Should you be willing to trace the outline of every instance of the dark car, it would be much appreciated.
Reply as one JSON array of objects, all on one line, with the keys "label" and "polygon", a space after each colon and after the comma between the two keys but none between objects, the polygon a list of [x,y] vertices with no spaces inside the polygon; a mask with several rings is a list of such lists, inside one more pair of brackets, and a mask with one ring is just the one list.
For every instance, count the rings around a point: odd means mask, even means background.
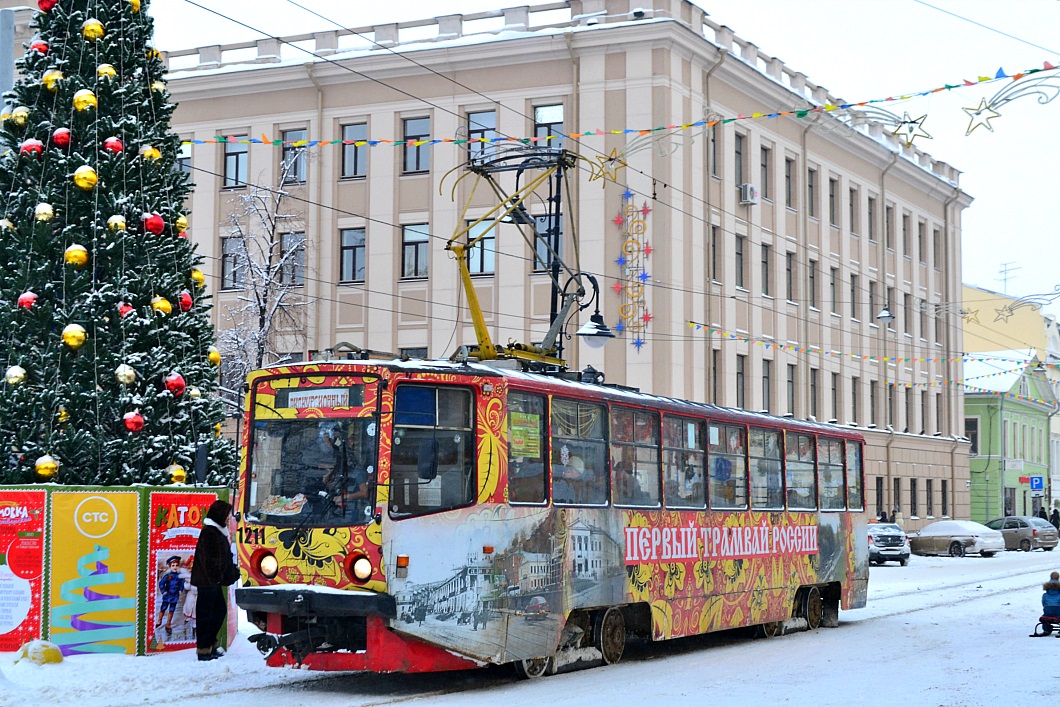
[{"label": "dark car", "polygon": [[907,565],[910,555],[910,545],[906,535],[899,525],[892,523],[869,523],[868,528],[868,536],[869,558],[870,564],[876,564],[881,565],[889,561],[896,561],[902,566]]},{"label": "dark car", "polygon": [[1008,516],[989,521],[986,526],[994,530],[1000,531],[1004,537],[1006,550],[1021,550],[1027,552],[1039,548],[1050,552],[1058,545],[1058,533],[1052,524],[1045,520],[1034,516]]}]

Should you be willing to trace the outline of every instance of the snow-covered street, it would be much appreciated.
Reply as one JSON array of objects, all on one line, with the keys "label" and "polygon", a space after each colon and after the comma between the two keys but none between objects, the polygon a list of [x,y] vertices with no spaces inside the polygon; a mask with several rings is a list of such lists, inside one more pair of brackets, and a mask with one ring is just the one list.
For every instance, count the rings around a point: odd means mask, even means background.
[{"label": "snow-covered street", "polygon": [[634,694],[639,704],[687,703],[709,697],[718,704],[846,705],[867,700],[910,705],[994,705],[1017,698],[1051,697],[1060,668],[1060,640],[1027,638],[1041,612],[1041,586],[1052,569],[1060,569],[1060,552],[1007,552],[993,558],[914,557],[909,566],[872,567],[868,608],[842,613],[840,627],[767,639],[752,639],[743,631],[659,644],[631,643],[621,664],[557,675],[529,682],[516,681],[510,668],[428,675],[325,674],[265,667],[262,657],[241,637],[225,658],[200,665],[191,651],[137,658],[125,656],[73,656],[58,665],[12,664],[14,654],[0,654],[0,704],[76,705],[82,707],[165,703],[168,707],[222,702],[227,707],[274,705],[332,706],[397,704],[534,706],[542,704],[624,703]]}]

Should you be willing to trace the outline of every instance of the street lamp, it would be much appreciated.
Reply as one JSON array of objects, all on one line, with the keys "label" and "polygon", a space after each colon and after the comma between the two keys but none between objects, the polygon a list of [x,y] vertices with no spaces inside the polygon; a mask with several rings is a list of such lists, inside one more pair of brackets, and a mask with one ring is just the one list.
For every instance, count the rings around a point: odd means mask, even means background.
[{"label": "street lamp", "polygon": [[[593,291],[592,303],[595,303],[595,310],[589,321],[580,327],[576,333],[588,347],[595,349],[602,348],[607,341],[615,337],[614,333],[606,324],[600,312],[599,301],[599,286],[594,276],[588,273],[581,273],[592,283]],[[588,303],[581,308],[587,308]]]}]

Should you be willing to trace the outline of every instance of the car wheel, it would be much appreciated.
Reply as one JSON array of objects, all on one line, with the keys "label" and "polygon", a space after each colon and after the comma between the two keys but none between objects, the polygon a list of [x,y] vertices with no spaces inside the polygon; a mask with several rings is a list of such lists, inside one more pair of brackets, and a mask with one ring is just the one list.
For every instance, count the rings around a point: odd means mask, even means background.
[{"label": "car wheel", "polygon": [[948,552],[951,557],[960,557],[964,556],[964,546],[959,542],[955,541],[950,544]]},{"label": "car wheel", "polygon": [[900,559],[899,562],[900,566],[905,567],[908,563],[908,559]]},{"label": "car wheel", "polygon": [[1024,552],[1030,552],[1032,548],[1031,549],[1031,545],[1030,540],[1025,538],[1020,541],[1020,550]]}]

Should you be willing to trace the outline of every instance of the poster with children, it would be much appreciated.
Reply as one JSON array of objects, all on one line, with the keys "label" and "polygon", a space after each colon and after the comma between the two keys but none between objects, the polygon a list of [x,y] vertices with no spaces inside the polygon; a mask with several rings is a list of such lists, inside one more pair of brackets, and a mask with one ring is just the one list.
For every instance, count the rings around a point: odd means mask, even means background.
[{"label": "poster with children", "polygon": [[194,560],[194,549],[208,508],[218,498],[215,493],[191,492],[156,492],[151,494],[149,524],[150,530],[147,629],[147,653],[195,647],[196,639],[196,591],[190,581]]}]

